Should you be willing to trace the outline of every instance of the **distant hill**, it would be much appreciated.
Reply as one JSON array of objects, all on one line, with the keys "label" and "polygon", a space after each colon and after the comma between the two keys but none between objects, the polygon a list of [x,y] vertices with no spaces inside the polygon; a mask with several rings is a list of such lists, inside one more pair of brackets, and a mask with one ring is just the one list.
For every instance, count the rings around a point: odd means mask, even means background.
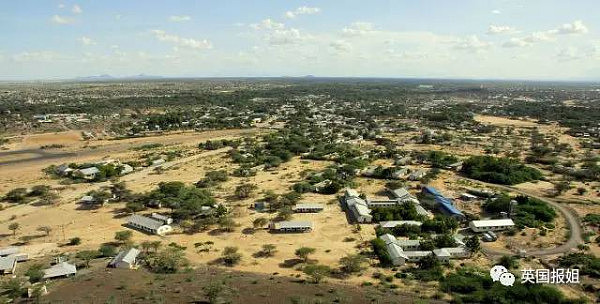
[{"label": "distant hill", "polygon": [[161,76],[141,74],[129,76],[117,77],[106,74],[101,74],[103,75],[96,75],[90,76],[78,77],[73,80],[78,81],[100,81],[123,80],[144,80],[156,79],[160,79],[164,78]]}]

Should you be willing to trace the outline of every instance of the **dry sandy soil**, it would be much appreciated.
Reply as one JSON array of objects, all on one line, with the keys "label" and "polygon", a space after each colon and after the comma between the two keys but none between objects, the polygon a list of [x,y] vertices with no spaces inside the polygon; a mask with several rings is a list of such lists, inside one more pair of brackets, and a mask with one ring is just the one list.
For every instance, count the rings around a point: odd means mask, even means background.
[{"label": "dry sandy soil", "polygon": [[[25,247],[30,253],[40,255],[97,248],[103,243],[112,241],[116,231],[124,230],[123,204],[108,204],[97,210],[82,210],[76,201],[88,191],[109,185],[111,183],[60,185],[59,180],[49,179],[40,170],[50,165],[73,161],[79,162],[96,161],[106,158],[119,159],[134,159],[142,153],[131,149],[149,143],[159,143],[192,151],[185,156],[167,164],[165,173],[157,174],[149,167],[120,178],[135,192],[145,192],[153,189],[161,181],[182,181],[189,184],[200,180],[207,171],[224,169],[230,172],[236,167],[227,156],[227,148],[208,152],[195,149],[198,143],[214,138],[230,138],[261,131],[257,130],[226,130],[213,132],[172,134],[160,136],[113,141],[109,140],[82,141],[78,131],[26,136],[11,141],[10,150],[34,148],[47,144],[61,144],[66,146],[58,151],[75,151],[79,153],[76,157],[61,159],[30,161],[27,165],[17,164],[0,167],[0,195],[14,188],[45,184],[60,190],[61,204],[57,206],[43,206],[25,205],[13,206],[0,211],[0,247],[19,242],[7,228],[9,223],[16,222],[22,226],[17,236],[37,236]],[[331,195],[305,194],[301,201],[325,204],[325,210],[317,214],[296,214],[293,219],[313,221],[315,228],[314,232],[301,234],[272,234],[264,230],[252,231],[252,221],[258,217],[273,218],[273,214],[255,212],[250,206],[262,196],[261,191],[272,190],[280,195],[287,192],[292,184],[302,179],[301,172],[308,170],[321,170],[331,163],[323,161],[305,161],[295,158],[275,171],[261,171],[256,176],[247,178],[231,178],[217,187],[213,192],[218,201],[230,207],[239,226],[234,232],[225,233],[215,230],[192,235],[177,233],[163,237],[148,235],[135,231],[133,239],[136,243],[145,240],[160,240],[165,244],[174,242],[187,247],[187,256],[195,265],[212,264],[219,258],[222,249],[227,246],[239,247],[244,259],[234,270],[270,275],[276,272],[286,277],[298,275],[300,271],[284,263],[295,261],[294,251],[301,246],[315,247],[316,251],[310,258],[315,261],[335,267],[342,256],[359,251],[362,244],[375,236],[373,225],[363,225],[359,232],[348,222],[335,197]],[[549,246],[564,239],[564,219],[558,218],[556,228],[545,237],[536,236],[528,230],[524,236],[518,235],[509,242],[502,236],[495,246]],[[444,171],[431,184],[452,198],[458,197],[468,183],[460,181],[455,173]],[[437,283],[394,280],[402,290],[430,296],[437,291]],[[371,197],[383,197],[384,180],[357,178],[359,192],[364,193]],[[235,187],[242,182],[257,184],[260,190],[252,197],[244,200],[231,200]],[[357,285],[365,281],[377,282],[371,274],[382,269],[371,267],[360,275],[350,277],[346,282]],[[482,256],[472,260],[454,261],[455,266],[462,263],[488,268],[494,262]],[[275,244],[277,248],[276,256],[268,258],[254,256],[267,243]],[[530,127],[531,121],[480,118],[482,121]],[[215,242],[210,252],[199,253],[194,248],[194,243],[208,241]],[[476,148],[451,147],[452,151],[461,155],[483,153]],[[480,209],[480,202],[463,203],[457,200],[459,207],[475,213]],[[442,149],[434,145],[410,145],[403,148],[419,150]],[[75,236],[83,238],[80,246],[59,246]],[[520,185],[528,190],[544,191],[545,183]],[[52,227],[53,231],[48,237],[36,229],[42,225]],[[392,165],[388,159],[374,164]],[[409,187],[416,188],[418,182],[408,182]],[[74,289],[83,287],[79,281]]]}]

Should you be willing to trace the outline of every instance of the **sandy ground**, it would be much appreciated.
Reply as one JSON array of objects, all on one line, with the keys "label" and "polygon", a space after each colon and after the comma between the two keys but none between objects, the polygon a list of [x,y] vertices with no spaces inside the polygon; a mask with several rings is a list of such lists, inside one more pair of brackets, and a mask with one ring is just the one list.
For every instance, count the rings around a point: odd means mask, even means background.
[{"label": "sandy ground", "polygon": [[[18,187],[30,187],[37,184],[58,185],[59,180],[49,179],[41,170],[51,165],[58,165],[62,163],[75,162],[79,163],[99,161],[106,158],[125,160],[135,158],[144,152],[135,152],[130,149],[149,143],[160,143],[174,148],[178,146],[196,147],[200,143],[210,139],[229,138],[261,132],[257,129],[245,129],[243,130],[229,130],[198,132],[187,132],[168,135],[117,140],[98,140],[87,143],[74,137],[80,132],[75,131],[29,135],[23,137],[21,142],[12,143],[11,151],[33,148],[39,148],[40,144],[54,143],[64,145],[64,148],[51,150],[50,152],[58,151],[63,152],[76,152],[77,156],[58,159],[51,159],[31,160],[25,163],[17,163],[0,167],[0,195]],[[1,157],[0,161],[10,160]]]},{"label": "sandy ground", "polygon": [[[135,192],[152,191],[160,181],[179,181],[193,183],[201,179],[207,171],[224,169],[230,172],[236,167],[227,156],[227,148],[213,151],[201,151],[195,148],[197,144],[208,139],[240,136],[250,131],[243,130],[227,130],[210,132],[174,134],[114,141],[108,140],[82,141],[78,131],[26,136],[10,143],[10,150],[37,148],[41,145],[56,143],[66,145],[61,151],[79,151],[79,155],[72,159],[27,162],[27,165],[10,165],[0,168],[0,195],[14,188],[43,184],[50,185],[59,190],[61,201],[60,206],[43,206],[23,205],[10,207],[0,211],[0,246],[13,245],[22,236],[32,236],[28,250],[34,254],[50,254],[60,251],[75,251],[98,248],[100,244],[112,241],[116,231],[126,230],[121,212],[124,204],[109,204],[97,210],[80,210],[76,201],[88,191],[109,185],[109,183],[60,185],[59,180],[49,179],[40,171],[49,165],[72,161],[79,162],[96,161],[106,158],[126,160],[135,158],[146,152],[131,149],[146,143],[161,143],[170,146],[164,149],[181,148],[192,152],[168,164],[164,174],[155,174],[151,167],[120,178]],[[323,161],[308,161],[295,158],[274,171],[262,171],[252,178],[233,178],[212,190],[216,199],[230,207],[239,226],[234,232],[222,233],[216,230],[191,235],[178,233],[163,237],[148,235],[135,231],[133,239],[136,243],[145,240],[160,240],[165,244],[175,242],[187,247],[187,256],[194,264],[213,263],[226,245],[239,247],[243,258],[237,270],[270,274],[297,275],[299,270],[282,265],[285,261],[295,259],[294,251],[301,246],[315,247],[316,251],[310,259],[335,267],[344,255],[358,252],[361,243],[375,237],[373,225],[363,225],[359,232],[348,221],[333,195],[305,194],[301,201],[325,204],[325,210],[317,214],[295,214],[293,219],[313,221],[315,228],[313,232],[301,234],[272,234],[263,230],[251,232],[252,221],[258,217],[272,218],[275,214],[257,213],[249,207],[262,196],[261,191],[272,190],[279,194],[287,192],[292,184],[302,179],[300,173],[307,170],[321,170],[331,163]],[[564,219],[558,218],[555,228],[544,238],[529,230],[509,240],[503,237],[493,245],[503,247],[550,246],[565,239]],[[444,171],[430,183],[448,197],[457,198],[471,183],[460,179],[454,172]],[[385,197],[385,180],[357,178],[358,191],[372,197]],[[479,154],[483,152],[477,147],[441,147],[437,145],[405,145],[404,149],[412,150],[449,149],[458,155]],[[253,183],[260,187],[254,196],[243,201],[230,198],[236,186],[243,182]],[[425,293],[435,293],[437,282],[422,284],[418,282],[395,280],[403,289]],[[534,122],[496,118],[478,117],[484,121],[528,127]],[[277,251],[274,257],[266,258],[253,256],[264,244],[276,244]],[[365,281],[374,281],[370,274],[383,270],[371,267],[359,276],[351,276],[349,282],[358,284]],[[453,261],[455,265],[469,263],[486,268],[494,262],[482,256],[471,260]],[[518,185],[525,190],[544,192],[552,184],[545,182]],[[480,211],[481,202],[463,202],[456,200],[458,208],[475,213]],[[194,243],[208,241],[216,243],[209,252],[199,253],[194,248]],[[80,246],[58,246],[75,236],[83,238]],[[12,221],[22,225],[16,237],[6,228]],[[53,227],[49,237],[36,229],[41,225]],[[416,194],[418,182],[407,182],[407,186]],[[391,160],[377,160],[374,165],[391,165]]]}]

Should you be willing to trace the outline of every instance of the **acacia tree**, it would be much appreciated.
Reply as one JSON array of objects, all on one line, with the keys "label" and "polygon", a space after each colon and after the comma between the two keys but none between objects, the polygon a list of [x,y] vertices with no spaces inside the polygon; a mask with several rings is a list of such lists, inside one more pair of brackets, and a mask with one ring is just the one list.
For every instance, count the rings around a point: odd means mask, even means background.
[{"label": "acacia tree", "polygon": [[297,256],[305,262],[305,263],[309,261],[308,260],[309,255],[313,254],[316,250],[315,248],[307,247],[302,247],[297,249],[296,248],[295,255]]},{"label": "acacia tree", "polygon": [[47,237],[48,236],[49,236],[52,230],[53,229],[49,226],[41,226],[37,228],[37,231],[40,231],[45,233]]},{"label": "acacia tree", "polygon": [[331,270],[329,266],[324,265],[320,265],[316,264],[318,265],[308,265],[303,268],[303,272],[309,276],[311,277],[312,281],[316,284],[320,283],[325,277],[331,273]]},{"label": "acacia tree", "polygon": [[8,229],[12,231],[13,232],[13,236],[16,236],[16,231],[20,229],[20,224],[18,223],[11,223],[10,225],[9,223]]},{"label": "acacia tree", "polygon": [[115,240],[119,241],[120,243],[124,243],[130,240],[133,234],[132,231],[128,230],[124,230],[126,231],[119,231],[115,233]]},{"label": "acacia tree", "polygon": [[359,254],[350,254],[346,256],[341,258],[340,261],[341,268],[344,272],[349,273],[355,273],[359,272],[363,269],[363,265],[366,261],[365,257]]},{"label": "acacia tree", "polygon": [[269,222],[267,218],[263,217],[258,217],[260,218],[256,218],[253,222],[253,228],[256,229],[264,227],[268,222]]},{"label": "acacia tree", "polygon": [[261,251],[264,256],[270,257],[274,256],[274,255],[277,250],[276,251],[276,246],[273,244],[266,244],[262,245],[262,251]]}]

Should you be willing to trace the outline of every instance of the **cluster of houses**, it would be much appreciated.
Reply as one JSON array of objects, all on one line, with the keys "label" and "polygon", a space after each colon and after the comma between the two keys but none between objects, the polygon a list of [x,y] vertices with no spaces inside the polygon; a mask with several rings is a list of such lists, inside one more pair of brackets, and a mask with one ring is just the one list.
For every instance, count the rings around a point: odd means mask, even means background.
[{"label": "cluster of houses", "polygon": [[359,223],[368,223],[372,222],[371,209],[374,208],[387,208],[396,207],[408,202],[414,205],[418,214],[427,217],[432,217],[431,213],[422,207],[418,199],[403,188],[398,188],[400,189],[389,190],[391,197],[390,199],[384,199],[374,200],[361,198],[356,190],[352,189],[345,189],[344,199],[347,209],[350,213],[355,221]]},{"label": "cluster of houses", "polygon": [[416,262],[425,257],[432,255],[441,262],[447,262],[451,259],[467,258],[470,254],[461,241],[460,246],[454,247],[440,248],[429,251],[419,250],[420,242],[419,240],[400,240],[390,234],[384,234],[378,238],[385,242],[387,252],[391,259],[393,265],[399,266],[403,265],[407,262]]},{"label": "cluster of houses", "polygon": [[87,180],[92,180],[96,179],[97,175],[100,171],[99,167],[103,166],[112,165],[119,169],[119,175],[123,175],[128,174],[134,171],[133,167],[127,164],[122,163],[117,160],[105,160],[100,162],[97,162],[86,168],[73,168],[68,164],[61,164],[55,168],[55,173],[60,176],[66,177],[70,177],[79,178]]}]

